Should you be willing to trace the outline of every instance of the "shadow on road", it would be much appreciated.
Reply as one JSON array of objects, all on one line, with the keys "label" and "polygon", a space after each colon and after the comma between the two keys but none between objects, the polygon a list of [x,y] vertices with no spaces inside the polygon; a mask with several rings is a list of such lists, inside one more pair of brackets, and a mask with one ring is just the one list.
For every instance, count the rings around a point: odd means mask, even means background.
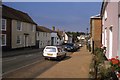
[{"label": "shadow on road", "polygon": [[63,60],[63,61],[67,60],[71,58],[71,56],[66,56]]},{"label": "shadow on road", "polygon": [[53,61],[58,62],[70,59],[72,57],[68,55],[64,58],[59,60],[55,59],[51,59],[49,60],[48,58],[48,61]]}]

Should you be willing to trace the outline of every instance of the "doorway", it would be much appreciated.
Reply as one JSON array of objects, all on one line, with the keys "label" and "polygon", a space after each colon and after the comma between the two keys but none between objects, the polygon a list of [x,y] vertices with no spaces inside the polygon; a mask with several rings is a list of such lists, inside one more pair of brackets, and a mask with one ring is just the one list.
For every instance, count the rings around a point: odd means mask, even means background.
[{"label": "doorway", "polygon": [[112,40],[113,42],[112,38],[113,40],[112,28],[111,26],[109,29],[109,59],[113,58],[112,57],[112,45],[113,47],[112,43],[113,44]]},{"label": "doorway", "polygon": [[24,47],[28,47],[28,35],[24,35]]}]

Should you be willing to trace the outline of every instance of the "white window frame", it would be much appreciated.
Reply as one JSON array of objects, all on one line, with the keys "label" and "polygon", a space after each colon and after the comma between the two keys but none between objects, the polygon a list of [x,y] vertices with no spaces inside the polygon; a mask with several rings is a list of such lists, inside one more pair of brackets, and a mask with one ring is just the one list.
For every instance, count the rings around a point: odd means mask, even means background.
[{"label": "white window frame", "polygon": [[31,31],[34,32],[35,32],[35,25],[33,24],[31,24]]},{"label": "white window frame", "polygon": [[5,36],[5,44],[3,45],[2,43],[1,46],[6,46],[6,38],[6,34],[2,34],[1,33],[1,38],[2,36],[3,35]]},{"label": "white window frame", "polygon": [[[6,31],[6,22],[8,21],[6,19],[2,19],[2,20],[5,20],[5,29],[2,29],[3,28],[3,26],[1,26],[1,29],[2,31]],[[1,22],[3,22],[1,21]],[[1,23],[3,25],[3,24]]]},{"label": "white window frame", "polygon": [[34,42],[34,38],[32,36],[32,45]]},{"label": "white window frame", "polygon": [[[17,21],[17,31],[23,31],[22,30],[22,22],[20,21]],[[18,28],[18,22],[20,22],[21,26],[20,24],[20,30]]]},{"label": "white window frame", "polygon": [[[21,44],[21,35],[18,35],[17,34],[16,40],[16,44]],[[17,37],[19,36],[20,38],[20,43],[17,43],[18,38]]]},{"label": "white window frame", "polygon": [[37,34],[38,38],[40,34],[39,35],[39,31]]},{"label": "white window frame", "polygon": [[107,19],[107,11],[105,9],[105,15],[104,13],[105,19],[106,21]]},{"label": "white window frame", "polygon": [[47,38],[47,34],[46,32],[46,36]]},{"label": "white window frame", "polygon": [[41,47],[42,45],[42,40],[41,42]]},{"label": "white window frame", "polygon": [[43,38],[45,36],[45,32],[43,32]]}]

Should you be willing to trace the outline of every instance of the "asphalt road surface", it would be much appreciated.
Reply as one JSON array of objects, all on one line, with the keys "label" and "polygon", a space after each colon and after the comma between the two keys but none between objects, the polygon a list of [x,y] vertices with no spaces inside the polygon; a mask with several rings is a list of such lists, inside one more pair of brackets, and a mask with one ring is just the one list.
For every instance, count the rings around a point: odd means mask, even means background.
[{"label": "asphalt road surface", "polygon": [[[21,55],[12,57],[4,58],[2,60],[2,74],[3,72],[2,77],[5,78],[34,78],[39,75],[43,72],[50,68],[59,62],[60,61],[52,60],[53,61],[49,60],[44,60],[44,56],[43,58],[42,53],[38,52],[36,53],[24,55]],[[72,53],[67,53],[67,57],[66,58],[71,54]]]}]

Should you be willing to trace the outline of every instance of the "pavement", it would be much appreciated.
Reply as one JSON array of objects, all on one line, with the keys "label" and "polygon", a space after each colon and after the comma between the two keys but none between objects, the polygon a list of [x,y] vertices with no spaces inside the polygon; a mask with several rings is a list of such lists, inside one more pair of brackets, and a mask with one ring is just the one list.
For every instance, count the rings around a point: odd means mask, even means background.
[{"label": "pavement", "polygon": [[89,68],[92,58],[92,54],[86,50],[86,49],[85,45],[84,47],[82,47],[79,51],[75,52],[67,58],[61,61],[49,69],[38,76],[37,78],[89,78]]},{"label": "pavement", "polygon": [[2,56],[3,58],[8,57],[16,56],[20,55],[31,54],[37,52],[42,52],[43,50],[43,48],[35,49],[37,48],[24,48],[26,49],[15,50],[2,52]]}]

